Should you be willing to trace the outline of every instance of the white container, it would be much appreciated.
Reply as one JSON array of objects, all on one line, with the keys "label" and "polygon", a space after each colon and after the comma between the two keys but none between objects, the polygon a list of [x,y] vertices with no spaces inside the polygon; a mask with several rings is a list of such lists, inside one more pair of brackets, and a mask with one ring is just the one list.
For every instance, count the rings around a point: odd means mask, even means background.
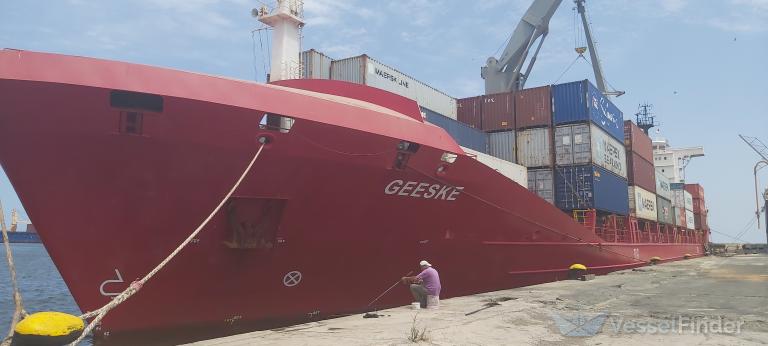
[{"label": "white container", "polygon": [[693,209],[693,199],[691,194],[687,191],[683,191],[684,199],[684,206],[686,210],[692,211]]},{"label": "white container", "polygon": [[551,204],[554,204],[554,190],[553,169],[528,169],[528,189],[532,192],[536,193],[537,195]]},{"label": "white container", "polygon": [[480,162],[493,169],[522,186],[527,188],[528,180],[528,171],[526,167],[512,163],[508,161],[464,147],[461,147],[464,151],[471,155]]},{"label": "white container", "polygon": [[617,140],[592,122],[584,123],[563,125],[555,127],[555,163],[560,166],[588,164],[593,163],[606,169],[622,177],[627,179],[627,168],[626,151],[623,143]]},{"label": "white container", "polygon": [[637,218],[648,220],[657,221],[658,217],[656,195],[648,191],[636,186],[629,186],[628,189],[629,204],[630,212],[634,212]]},{"label": "white container", "polygon": [[364,55],[332,61],[330,71],[330,79],[339,80],[363,84],[384,90],[415,100],[421,106],[453,119],[457,119],[457,108],[456,99],[436,89],[374,59]]},{"label": "white container", "polygon": [[685,194],[684,196],[685,191],[683,190],[672,190],[672,195],[673,197],[671,201],[672,201],[673,208],[674,207],[682,209],[686,209],[685,206]]},{"label": "white container", "polygon": [[695,224],[694,215],[692,211],[690,210],[685,210],[686,218],[686,228],[691,230],[695,229]]},{"label": "white container", "polygon": [[514,130],[498,132],[488,134],[489,138],[489,154],[495,157],[511,162],[516,162],[516,134]]},{"label": "white container", "polygon": [[300,56],[301,66],[301,79],[330,79],[330,70],[333,59],[313,49],[301,52]]},{"label": "white container", "polygon": [[421,309],[420,302],[414,302],[411,304],[411,308],[417,310]]},{"label": "white container", "polygon": [[516,135],[517,147],[517,155],[518,163],[526,167],[543,167],[552,166],[552,157],[550,132],[550,128],[535,128],[518,131]]},{"label": "white container", "polygon": [[624,178],[627,178],[627,168],[626,151],[623,143],[614,138],[594,124],[590,122],[592,153],[592,161],[596,164]]},{"label": "white container", "polygon": [[664,175],[659,168],[656,168],[655,178],[656,180],[656,194],[663,198],[670,200],[670,201],[674,199],[670,184],[671,180]]}]

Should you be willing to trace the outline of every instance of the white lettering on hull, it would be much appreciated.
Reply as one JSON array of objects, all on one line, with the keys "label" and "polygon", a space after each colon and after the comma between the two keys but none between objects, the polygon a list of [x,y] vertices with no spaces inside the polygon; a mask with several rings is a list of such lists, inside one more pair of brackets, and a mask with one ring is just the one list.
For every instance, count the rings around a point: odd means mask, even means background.
[{"label": "white lettering on hull", "polygon": [[457,187],[439,184],[432,184],[414,181],[405,181],[397,179],[399,180],[394,180],[385,186],[384,193],[388,195],[395,195],[415,198],[434,199],[453,201],[457,199],[464,187]]}]

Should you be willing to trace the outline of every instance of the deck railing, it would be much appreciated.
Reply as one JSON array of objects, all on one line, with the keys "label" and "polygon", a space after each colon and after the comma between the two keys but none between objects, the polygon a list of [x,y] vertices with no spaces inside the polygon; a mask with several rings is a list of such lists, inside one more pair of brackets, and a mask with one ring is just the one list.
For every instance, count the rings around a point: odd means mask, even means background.
[{"label": "deck railing", "polygon": [[677,244],[702,244],[708,240],[708,231],[702,230],[689,230],[682,227],[644,220],[639,220],[632,216],[621,216],[613,215],[598,217],[596,210],[573,210],[574,219],[606,242],[633,243],[654,243]]}]

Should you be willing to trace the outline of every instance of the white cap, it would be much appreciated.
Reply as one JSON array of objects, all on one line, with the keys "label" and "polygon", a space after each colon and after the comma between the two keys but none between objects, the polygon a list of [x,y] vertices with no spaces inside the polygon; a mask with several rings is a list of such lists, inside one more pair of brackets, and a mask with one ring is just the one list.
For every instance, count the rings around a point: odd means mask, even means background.
[{"label": "white cap", "polygon": [[430,266],[431,268],[431,264],[428,261],[424,260],[423,260],[419,262],[420,266]]}]

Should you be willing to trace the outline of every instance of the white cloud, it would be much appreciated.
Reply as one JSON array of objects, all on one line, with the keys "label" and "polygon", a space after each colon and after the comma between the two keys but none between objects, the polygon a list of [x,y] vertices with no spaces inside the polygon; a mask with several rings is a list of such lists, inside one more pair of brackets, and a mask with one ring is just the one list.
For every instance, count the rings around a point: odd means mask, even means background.
[{"label": "white cloud", "polygon": [[729,32],[738,33],[748,33],[763,32],[768,30],[768,24],[762,21],[757,21],[739,16],[732,16],[728,18],[713,18],[707,21],[707,24],[714,28]]},{"label": "white cloud", "polygon": [[663,9],[665,14],[671,14],[679,12],[687,6],[688,2],[687,0],[660,0],[659,6]]},{"label": "white cloud", "polygon": [[407,18],[407,22],[414,25],[424,27],[434,24],[439,20],[444,19],[446,15],[449,15],[448,11],[454,8],[447,6],[444,1],[436,0],[404,0],[406,1],[389,2],[389,11],[394,14],[403,16]]},{"label": "white cloud", "polygon": [[706,21],[707,25],[724,31],[736,33],[755,33],[768,31],[768,0],[730,0],[729,13],[723,13]]},{"label": "white cloud", "polygon": [[345,58],[362,54],[362,47],[357,44],[337,44],[325,45],[325,44],[320,47],[320,51],[330,56],[337,57],[341,57]]},{"label": "white cloud", "polygon": [[765,15],[768,14],[768,0],[731,0],[731,3],[738,6],[745,6],[754,11],[761,12]]},{"label": "white cloud", "polygon": [[304,2],[304,13],[306,21],[309,25],[315,26],[330,25],[337,25],[342,24],[345,15],[347,14],[356,7],[352,1],[348,0],[313,0]]}]

